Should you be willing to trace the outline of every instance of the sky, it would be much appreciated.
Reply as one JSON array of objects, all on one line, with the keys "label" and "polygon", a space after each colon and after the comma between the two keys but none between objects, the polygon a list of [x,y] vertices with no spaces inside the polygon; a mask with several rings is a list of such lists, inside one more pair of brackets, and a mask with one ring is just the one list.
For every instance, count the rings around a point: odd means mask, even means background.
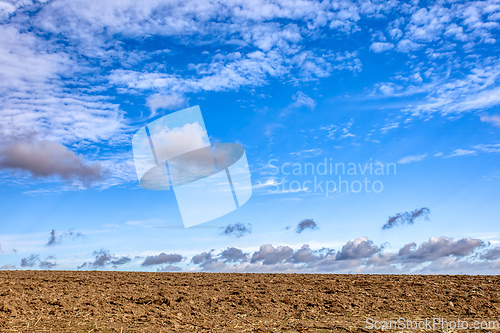
[{"label": "sky", "polygon": [[[204,0],[171,1],[93,0],[60,1],[1,0],[0,13],[0,269],[338,273],[500,274],[500,47],[500,1],[378,1],[254,0],[250,1]],[[149,123],[180,110],[197,105],[200,109],[210,144],[235,143],[244,147],[251,177],[253,196],[240,208],[208,222],[185,228],[174,191],[152,191],[139,186],[132,148],[133,135]]]}]

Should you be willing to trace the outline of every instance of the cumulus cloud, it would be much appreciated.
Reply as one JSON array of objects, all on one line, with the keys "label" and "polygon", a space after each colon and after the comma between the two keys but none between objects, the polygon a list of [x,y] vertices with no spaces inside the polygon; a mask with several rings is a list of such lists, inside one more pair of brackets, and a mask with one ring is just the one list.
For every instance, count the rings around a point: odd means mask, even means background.
[{"label": "cumulus cloud", "polygon": [[46,245],[51,246],[56,245],[62,243],[63,239],[66,238],[70,238],[74,239],[82,237],[84,237],[83,233],[77,231],[71,230],[64,232],[63,232],[59,235],[58,236],[55,230],[51,230],[50,234],[49,239]]},{"label": "cumulus cloud", "polygon": [[481,259],[492,260],[496,260],[500,259],[500,247],[496,247],[492,249],[490,249],[485,253],[481,255]]},{"label": "cumulus cloud", "polygon": [[317,104],[317,102],[313,99],[301,91],[298,91],[292,98],[294,102],[289,106],[296,108],[305,107],[311,109],[311,110],[315,108]]},{"label": "cumulus cloud", "polygon": [[495,126],[500,127],[500,116],[496,115],[481,115],[480,119],[483,123],[484,122],[490,123]]},{"label": "cumulus cloud", "polygon": [[348,241],[336,255],[336,260],[347,260],[358,259],[369,258],[380,251],[380,248],[376,245],[374,245],[372,241],[365,237],[359,237],[355,239]]},{"label": "cumulus cloud", "polygon": [[217,254],[212,251],[200,253],[192,257],[191,262],[203,271],[234,272],[312,272],[346,273],[350,272],[361,273],[414,273],[425,272],[446,273],[448,268],[455,272],[481,273],[486,270],[491,273],[499,272],[500,268],[499,248],[490,249],[485,252],[480,252],[488,245],[480,239],[466,238],[456,240],[446,237],[433,237],[419,245],[411,243],[405,245],[395,252],[385,250],[383,245],[379,247],[366,237],[359,237],[346,242],[338,252],[330,248],[313,249],[307,244],[302,245],[299,249],[295,250],[288,246],[274,246],[270,244],[264,244],[256,251],[250,254],[246,254],[239,248],[228,248]]},{"label": "cumulus cloud", "polygon": [[273,265],[279,263],[288,259],[293,255],[293,248],[286,246],[279,246],[275,248],[270,244],[266,244],[261,246],[259,250],[252,255],[251,260],[252,264],[253,263],[261,260],[263,265]]},{"label": "cumulus cloud", "polygon": [[148,256],[144,261],[141,266],[147,266],[163,264],[172,264],[181,262],[183,258],[181,255],[177,254],[167,254],[163,252],[155,256]]},{"label": "cumulus cloud", "polygon": [[224,263],[219,261],[216,257],[212,256],[212,251],[208,252],[204,252],[193,256],[190,262],[196,265],[199,265],[202,269],[210,271],[215,271],[224,266]]},{"label": "cumulus cloud", "polygon": [[179,127],[169,128],[164,127],[163,124],[152,124],[148,125],[152,140],[155,144],[155,151],[159,160],[165,160],[200,148],[210,146],[210,142],[206,130],[197,122],[192,122]]},{"label": "cumulus cloud", "polygon": [[313,264],[323,260],[329,257],[334,256],[336,250],[325,248],[318,250],[312,250],[309,245],[305,244],[298,250],[290,257],[290,262],[295,263],[300,263]]},{"label": "cumulus cloud", "polygon": [[231,236],[237,237],[238,238],[252,233],[252,225],[250,224],[245,224],[238,222],[233,224],[229,224],[225,227],[220,229],[222,235]]},{"label": "cumulus cloud", "polygon": [[39,262],[39,267],[43,269],[51,269],[57,266],[58,265],[54,262],[46,260]]},{"label": "cumulus cloud", "polygon": [[102,178],[105,172],[98,163],[88,163],[80,156],[76,155],[66,147],[56,142],[46,141],[16,141],[0,148],[0,168],[26,171],[37,177],[42,177],[57,176],[67,181],[78,180],[86,184],[91,183]]},{"label": "cumulus cloud", "polygon": [[316,222],[312,219],[305,219],[301,221],[300,221],[297,226],[296,229],[296,233],[301,233],[305,230],[315,230],[319,229],[319,228]]},{"label": "cumulus cloud", "polygon": [[372,51],[376,53],[379,53],[384,52],[390,50],[394,48],[394,46],[392,43],[382,42],[375,42],[371,44],[370,49]]},{"label": "cumulus cloud", "polygon": [[162,94],[155,94],[147,99],[147,104],[151,110],[151,117],[155,116],[158,109],[162,109],[169,110],[175,109],[183,107],[187,105],[187,99],[181,95],[177,94],[164,95]]},{"label": "cumulus cloud", "polygon": [[[499,104],[498,77],[500,62],[494,55],[498,44],[499,11],[495,4],[487,1],[406,3],[394,1],[376,3],[368,2],[281,1],[261,0],[248,2],[187,0],[181,3],[79,0],[69,2],[56,0],[48,2],[17,1],[0,4],[0,17],[5,23],[0,28],[0,68],[0,108],[3,112],[0,128],[0,135],[5,138],[34,131],[38,140],[57,141],[66,145],[93,144],[114,148],[122,147],[133,127],[134,119],[125,119],[126,114],[117,103],[110,103],[117,92],[127,98],[130,93],[138,100],[143,99],[154,116],[158,109],[173,109],[185,106],[185,96],[208,91],[251,91],[277,80],[296,85],[331,76],[338,71],[360,72],[366,48],[337,42],[356,34],[360,45],[370,45],[371,52],[383,52],[391,49],[408,55],[404,68],[388,82],[378,84],[379,90],[391,96],[422,94],[425,101],[408,105],[408,110],[416,114],[427,112],[457,113],[494,107]],[[130,181],[129,173],[123,170],[122,161],[105,156],[114,176],[112,185]],[[317,102],[300,91],[293,102],[298,106],[314,109]],[[157,39],[157,49],[144,48],[144,35]],[[207,45],[207,51],[193,58],[191,45]],[[180,45],[175,51],[165,49],[163,45]],[[183,61],[172,61],[169,56],[175,53]],[[136,39],[134,43],[123,42]]]},{"label": "cumulus cloud", "polygon": [[33,255],[33,254],[28,257],[24,258],[21,259],[21,267],[33,267],[40,262],[40,257],[37,255]]},{"label": "cumulus cloud", "polygon": [[[75,79],[90,86],[96,81],[85,73],[89,68],[86,62],[71,55],[71,48],[57,46],[57,41],[41,38],[35,33],[28,31],[32,23],[27,21],[20,23],[23,27],[9,22],[0,26],[0,42],[3,46],[0,52],[0,66],[3,70],[0,74],[0,103],[3,113],[0,123],[0,134],[5,138],[21,137],[30,133],[35,135],[37,139],[69,143],[111,141],[121,141],[124,137],[119,131],[124,128],[122,114],[116,104],[109,103],[107,97],[95,93],[96,89],[82,88],[78,84],[69,89],[64,86]],[[32,10],[27,1],[25,10]]]},{"label": "cumulus cloud", "polygon": [[423,242],[417,247],[415,243],[409,243],[399,250],[399,261],[417,261],[419,262],[435,260],[439,258],[454,256],[455,257],[463,257],[471,254],[476,250],[480,249],[486,245],[482,240],[470,238],[466,238],[455,241],[451,238],[445,237],[437,237],[439,238],[431,237],[428,242]]},{"label": "cumulus cloud", "polygon": [[382,227],[382,229],[389,229],[397,226],[406,225],[410,225],[414,224],[415,220],[421,218],[428,220],[428,215],[430,214],[430,210],[426,207],[424,207],[410,212],[398,213],[394,216],[390,216],[386,223]]},{"label": "cumulus cloud", "polygon": [[222,251],[219,255],[223,262],[228,263],[236,262],[244,260],[246,257],[245,253],[240,249],[233,247],[228,247],[228,248]]},{"label": "cumulus cloud", "polygon": [[95,257],[95,260],[91,262],[85,262],[76,268],[78,269],[87,268],[96,269],[105,268],[110,265],[115,266],[123,265],[131,262],[131,259],[127,256],[118,257],[112,254],[108,250],[101,249],[101,250],[92,252]]},{"label": "cumulus cloud", "polygon": [[37,255],[33,254],[29,256],[21,259],[21,267],[33,268],[33,267],[37,266],[43,269],[51,269],[58,265],[55,262],[55,257],[51,256],[48,256],[45,260],[41,260],[39,255]]}]

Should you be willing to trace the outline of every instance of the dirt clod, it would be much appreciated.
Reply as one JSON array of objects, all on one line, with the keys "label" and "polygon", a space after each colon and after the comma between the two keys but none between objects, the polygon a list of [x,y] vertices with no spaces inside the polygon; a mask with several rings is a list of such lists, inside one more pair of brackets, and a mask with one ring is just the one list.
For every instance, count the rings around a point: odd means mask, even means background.
[{"label": "dirt clod", "polygon": [[450,320],[497,320],[500,316],[500,276],[431,276],[299,274],[230,274],[184,273],[96,272],[0,271],[0,331],[47,332],[330,332],[365,331],[367,318],[381,321],[399,319],[446,318]]}]

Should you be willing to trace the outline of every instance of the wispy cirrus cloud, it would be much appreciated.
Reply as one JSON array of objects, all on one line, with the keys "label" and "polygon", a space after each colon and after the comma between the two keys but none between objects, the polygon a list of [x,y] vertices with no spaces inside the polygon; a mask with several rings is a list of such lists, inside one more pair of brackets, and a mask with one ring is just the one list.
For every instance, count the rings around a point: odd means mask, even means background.
[{"label": "wispy cirrus cloud", "polygon": [[58,234],[53,228],[50,233],[49,239],[46,245],[48,246],[52,246],[57,245],[62,243],[64,238],[71,238],[73,239],[80,238],[85,236],[82,232],[71,230],[60,233]]},{"label": "wispy cirrus cloud", "polygon": [[407,164],[424,160],[427,156],[427,154],[424,154],[420,155],[411,155],[404,157],[397,161],[397,163],[402,164]]},{"label": "wispy cirrus cloud", "polygon": [[444,156],[445,157],[454,157],[465,156],[476,155],[477,153],[475,150],[465,149],[458,148],[456,149],[448,155]]},{"label": "wispy cirrus cloud", "polygon": [[[192,0],[176,4],[108,0],[67,2],[57,0],[48,2],[7,2],[1,9],[0,65],[4,69],[0,75],[0,106],[3,111],[0,127],[2,137],[23,138],[30,135],[40,141],[47,140],[62,144],[85,156],[90,152],[85,148],[100,146],[98,161],[110,170],[107,183],[93,186],[113,186],[131,181],[128,160],[113,158],[109,150],[118,150],[124,155],[130,151],[127,147],[135,118],[144,119],[144,115],[126,113],[120,99],[135,96],[155,114],[157,110],[183,107],[191,96],[208,92],[251,91],[277,81],[293,86],[333,76],[342,71],[356,73],[363,70],[362,58],[375,52],[400,56],[405,67],[386,82],[375,83],[374,90],[393,97],[417,96],[418,100],[401,108],[414,115],[437,113],[447,115],[492,108],[500,103],[498,91],[499,63],[496,55],[499,10],[493,1],[480,1],[461,3],[432,2],[420,4],[342,1],[334,3],[313,0],[293,2],[262,0],[249,3]],[[296,106],[314,109],[318,102],[300,90],[291,102]],[[345,139],[354,135],[348,130],[338,135]],[[356,42],[350,44],[338,43],[348,37]]]}]

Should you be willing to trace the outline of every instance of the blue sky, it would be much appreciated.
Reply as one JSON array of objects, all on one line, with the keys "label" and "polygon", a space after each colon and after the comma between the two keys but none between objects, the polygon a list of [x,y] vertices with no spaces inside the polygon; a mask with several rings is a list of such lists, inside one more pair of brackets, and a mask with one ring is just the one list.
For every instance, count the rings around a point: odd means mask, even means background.
[{"label": "blue sky", "polygon": [[[500,175],[500,60],[499,56],[500,6],[499,1],[379,1],[183,1],[5,1],[0,1],[0,211],[0,269],[100,269],[160,271],[323,272],[452,273],[495,274],[500,271],[499,187]],[[149,191],[139,186],[132,153],[132,136],[140,128],[164,115],[199,104],[211,142],[239,143],[245,148],[252,178],[253,196],[244,206],[218,219],[190,228],[184,228],[173,191]],[[325,161],[332,164],[392,167],[386,174],[339,174],[319,175],[291,173],[308,164],[316,167]],[[320,186],[314,187],[315,176],[318,183],[346,181],[350,189],[328,192]],[[371,186],[352,191],[365,181]]]}]

